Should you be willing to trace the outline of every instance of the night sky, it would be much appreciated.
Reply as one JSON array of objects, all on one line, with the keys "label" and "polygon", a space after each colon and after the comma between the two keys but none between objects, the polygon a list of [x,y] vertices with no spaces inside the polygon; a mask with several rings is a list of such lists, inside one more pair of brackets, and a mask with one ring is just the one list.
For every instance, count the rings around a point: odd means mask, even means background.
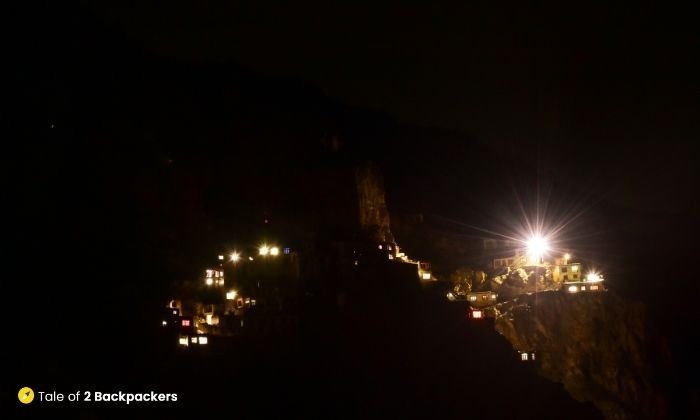
[{"label": "night sky", "polygon": [[[518,202],[532,218],[538,208],[554,221],[574,220],[567,234],[580,240],[581,252],[607,269],[621,291],[649,301],[663,288],[662,318],[678,317],[682,329],[698,318],[672,303],[691,304],[700,291],[696,280],[698,164],[698,35],[689,11],[640,5],[541,3],[512,5],[504,3],[447,4],[296,2],[126,2],[108,0],[96,2],[38,2],[22,9],[11,44],[12,91],[20,91],[12,113],[15,130],[8,137],[9,197],[17,266],[36,265],[49,276],[38,284],[74,303],[83,302],[65,290],[94,294],[85,278],[62,283],[60,273],[106,268],[105,277],[121,282],[102,310],[131,296],[144,279],[161,278],[140,291],[135,306],[144,309],[160,296],[164,282],[188,276],[228,232],[239,232],[263,211],[281,210],[290,199],[277,182],[316,162],[312,145],[325,136],[339,135],[355,146],[357,155],[377,162],[384,171],[389,209],[397,214],[421,213],[444,228],[472,238],[490,230],[511,234],[521,224]],[[49,292],[38,300],[49,307],[53,299]]]}]

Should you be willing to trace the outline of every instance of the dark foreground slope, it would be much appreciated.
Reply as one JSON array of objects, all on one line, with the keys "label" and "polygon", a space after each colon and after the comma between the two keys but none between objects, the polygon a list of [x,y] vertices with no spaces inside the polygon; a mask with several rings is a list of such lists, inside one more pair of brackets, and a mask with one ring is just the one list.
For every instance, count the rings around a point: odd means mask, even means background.
[{"label": "dark foreground slope", "polygon": [[309,416],[325,418],[404,418],[408,417],[453,418],[599,418],[593,405],[575,402],[561,386],[539,377],[530,366],[521,363],[510,345],[487,323],[472,323],[464,316],[466,308],[458,304],[450,304],[423,289],[396,290],[397,278],[390,290],[380,287],[386,278],[368,278],[366,284],[376,284],[365,292],[347,296],[345,310],[332,311],[317,302],[306,302],[301,320],[301,333],[293,337],[238,341],[213,338],[209,346],[200,352],[178,351],[172,341],[163,341],[156,331],[132,331],[128,336],[115,332],[110,343],[97,341],[87,331],[83,343],[57,343],[55,351],[36,361],[23,377],[38,389],[55,388],[66,391],[76,389],[110,392],[123,391],[139,392],[150,391],[178,393],[178,402],[173,404],[62,404],[52,408],[42,405],[16,408],[19,417],[33,414],[68,415],[74,418],[122,418],[126,415],[176,418],[217,413],[262,417],[275,416]]},{"label": "dark foreground slope", "polygon": [[672,373],[667,342],[660,334],[641,303],[628,301],[613,292],[571,295],[555,292],[520,297],[499,307],[502,313],[497,319],[495,326],[518,350],[537,350],[539,372],[545,377],[561,384],[578,401],[591,401],[609,418],[659,418],[667,415],[669,377]]}]

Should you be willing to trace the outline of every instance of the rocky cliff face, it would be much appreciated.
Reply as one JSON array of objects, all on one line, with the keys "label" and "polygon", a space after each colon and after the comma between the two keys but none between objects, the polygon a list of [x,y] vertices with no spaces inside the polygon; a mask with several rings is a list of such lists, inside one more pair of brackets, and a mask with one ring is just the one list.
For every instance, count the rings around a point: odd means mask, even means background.
[{"label": "rocky cliff face", "polygon": [[370,239],[376,242],[392,242],[394,241],[390,228],[390,221],[389,212],[386,203],[384,185],[380,170],[370,165],[359,166],[355,170],[355,175],[358,199],[359,219],[361,229],[365,232]]},{"label": "rocky cliff face", "polygon": [[608,419],[664,418],[667,414],[662,375],[670,370],[670,359],[665,342],[651,323],[643,304],[628,301],[611,292],[570,295],[557,292],[549,292],[533,295],[525,295],[499,306],[495,326],[496,330],[508,339],[517,350],[537,352],[539,374],[561,384],[578,401],[591,401]]}]

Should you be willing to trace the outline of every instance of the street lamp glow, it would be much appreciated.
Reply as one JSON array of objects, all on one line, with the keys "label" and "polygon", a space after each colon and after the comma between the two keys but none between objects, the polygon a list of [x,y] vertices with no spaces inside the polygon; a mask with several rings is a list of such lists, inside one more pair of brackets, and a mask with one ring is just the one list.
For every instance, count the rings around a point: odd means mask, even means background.
[{"label": "street lamp glow", "polygon": [[259,254],[264,256],[269,254],[270,252],[270,248],[266,245],[262,245],[259,249]]},{"label": "street lamp glow", "polygon": [[206,284],[209,286],[211,286],[213,283],[213,279],[211,278],[207,278],[206,280]]},{"label": "street lamp glow", "polygon": [[237,252],[233,252],[230,256],[231,261],[234,262],[238,262],[240,259],[240,254]]},{"label": "street lamp glow", "polygon": [[531,237],[526,243],[528,255],[539,260],[548,250],[548,244],[547,240],[539,235]]},{"label": "street lamp glow", "polygon": [[269,250],[270,255],[275,256],[279,255],[279,248],[277,247],[271,247]]},{"label": "street lamp glow", "polygon": [[603,281],[603,280],[602,276],[598,273],[592,271],[587,274],[586,279],[587,282],[591,282],[596,283],[594,282],[599,282]]}]

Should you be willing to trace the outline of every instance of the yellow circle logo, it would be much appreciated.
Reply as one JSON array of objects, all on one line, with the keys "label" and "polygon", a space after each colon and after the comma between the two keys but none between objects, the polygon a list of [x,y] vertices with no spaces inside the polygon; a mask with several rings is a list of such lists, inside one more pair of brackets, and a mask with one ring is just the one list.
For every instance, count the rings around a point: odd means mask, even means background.
[{"label": "yellow circle logo", "polygon": [[20,402],[24,404],[28,404],[32,402],[34,398],[34,392],[31,388],[27,387],[24,387],[19,390],[18,394],[18,398]]}]

